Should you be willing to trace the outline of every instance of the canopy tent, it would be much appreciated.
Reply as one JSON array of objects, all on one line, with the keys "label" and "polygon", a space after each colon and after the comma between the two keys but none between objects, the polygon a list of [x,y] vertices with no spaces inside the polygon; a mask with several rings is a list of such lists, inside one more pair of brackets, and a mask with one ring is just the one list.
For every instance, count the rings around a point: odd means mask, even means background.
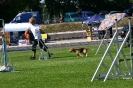
[{"label": "canopy tent", "polygon": [[90,18],[90,19],[83,21],[83,24],[90,24],[101,23],[102,19],[103,20],[105,19],[100,16],[101,15],[96,14],[95,15]]},{"label": "canopy tent", "polygon": [[2,32],[5,31],[6,32],[10,32],[21,31],[25,31],[27,29],[29,29],[27,28],[31,25],[28,23],[8,23],[10,24],[5,24],[4,28],[3,28]]},{"label": "canopy tent", "polygon": [[[100,24],[102,20],[103,20],[105,19],[100,16],[101,15],[96,14],[90,18],[89,19],[82,22],[82,31],[83,29],[83,24],[96,24]],[[92,41],[92,31],[89,27],[86,32],[87,32],[87,36],[90,36]],[[99,33],[98,32],[98,29],[97,31],[98,27],[97,26],[95,32]],[[96,35],[97,37],[99,36],[97,35]],[[97,25],[95,25],[95,26],[96,26]],[[94,31],[94,30],[93,29],[93,31]],[[89,34],[91,35],[88,35]],[[103,34],[102,33],[102,35],[103,35]]]}]

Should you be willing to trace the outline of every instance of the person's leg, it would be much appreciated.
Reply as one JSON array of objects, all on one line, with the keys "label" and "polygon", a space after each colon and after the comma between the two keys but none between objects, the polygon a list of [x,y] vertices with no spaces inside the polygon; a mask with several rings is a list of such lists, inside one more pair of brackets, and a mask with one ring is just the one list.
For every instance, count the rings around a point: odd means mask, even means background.
[{"label": "person's leg", "polygon": [[30,59],[35,59],[36,57],[36,49],[38,42],[37,40],[34,40],[32,47],[32,53],[33,51],[32,56]]},{"label": "person's leg", "polygon": [[36,57],[36,51],[31,51],[33,52],[32,57]]},{"label": "person's leg", "polygon": [[108,30],[110,30],[110,38],[114,37],[113,36],[113,32],[112,27]]}]

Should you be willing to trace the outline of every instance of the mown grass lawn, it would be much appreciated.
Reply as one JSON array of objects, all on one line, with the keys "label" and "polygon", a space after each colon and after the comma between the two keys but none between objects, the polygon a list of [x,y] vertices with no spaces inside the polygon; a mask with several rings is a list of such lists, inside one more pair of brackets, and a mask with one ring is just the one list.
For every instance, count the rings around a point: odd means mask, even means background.
[{"label": "mown grass lawn", "polygon": [[[38,60],[38,58],[35,60],[30,60],[29,57],[31,55],[31,51],[25,51],[19,52],[13,51],[15,52],[9,52],[8,54],[12,60],[14,67],[15,72],[1,72],[0,75],[0,88],[132,88],[133,86],[133,80],[131,79],[112,79],[108,80],[105,82],[102,81],[97,79],[92,82],[91,81],[93,75],[103,55],[104,54],[99,54],[95,55],[98,46],[87,46],[85,47],[89,47],[93,48],[93,51],[89,51],[88,57],[81,57],[77,58],[75,54],[73,53],[68,52],[69,48],[65,48],[51,49],[50,51],[53,53],[54,57],[54,58],[46,60]],[[129,49],[125,50],[128,51],[128,50]],[[102,50],[99,51],[102,52]],[[111,48],[114,49],[116,48]]]}]

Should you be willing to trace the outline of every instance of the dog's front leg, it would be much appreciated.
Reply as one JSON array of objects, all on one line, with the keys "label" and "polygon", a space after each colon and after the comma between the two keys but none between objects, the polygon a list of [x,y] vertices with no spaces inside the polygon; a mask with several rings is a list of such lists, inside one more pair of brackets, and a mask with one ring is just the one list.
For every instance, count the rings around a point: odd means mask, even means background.
[{"label": "dog's front leg", "polygon": [[84,56],[80,53],[79,52],[79,56],[83,57]]},{"label": "dog's front leg", "polygon": [[88,56],[86,53],[86,58]]}]

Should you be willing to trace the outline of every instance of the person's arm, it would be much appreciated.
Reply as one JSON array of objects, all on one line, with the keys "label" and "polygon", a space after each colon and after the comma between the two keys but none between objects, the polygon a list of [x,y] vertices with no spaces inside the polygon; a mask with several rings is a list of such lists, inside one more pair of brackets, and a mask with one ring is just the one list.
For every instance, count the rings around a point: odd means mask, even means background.
[{"label": "person's arm", "polygon": [[39,26],[39,31],[41,32],[45,32],[43,31],[41,26]]},{"label": "person's arm", "polygon": [[27,29],[24,34],[26,35],[28,33],[29,29]]}]

